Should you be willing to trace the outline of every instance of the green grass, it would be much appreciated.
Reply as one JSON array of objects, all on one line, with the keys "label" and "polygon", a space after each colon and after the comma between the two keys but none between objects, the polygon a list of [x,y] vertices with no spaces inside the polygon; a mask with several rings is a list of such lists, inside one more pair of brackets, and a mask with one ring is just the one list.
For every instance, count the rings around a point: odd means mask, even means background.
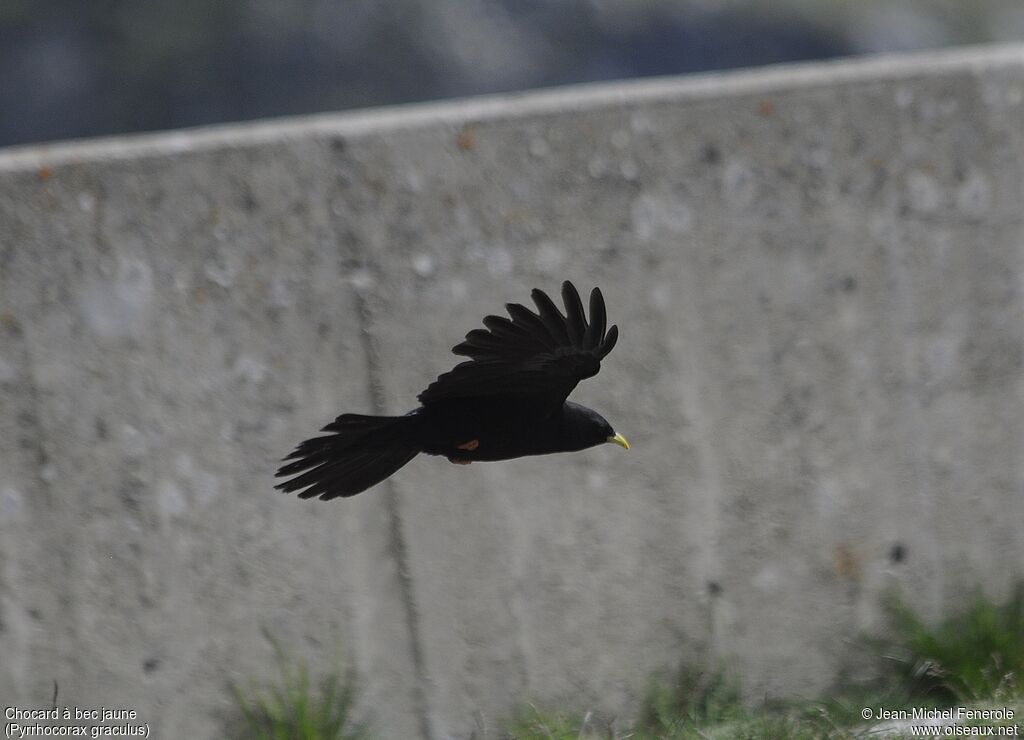
[{"label": "green grass", "polygon": [[[890,710],[926,707],[1013,708],[1016,716],[1009,721],[978,721],[967,723],[978,727],[1024,724],[1024,586],[1020,584],[1006,603],[996,604],[979,592],[963,612],[933,627],[897,599],[891,599],[892,638],[864,640],[865,647],[879,657],[879,673],[869,684],[844,686],[828,699],[776,702],[752,708],[743,701],[740,684],[721,673],[683,668],[671,677],[652,682],[635,719],[623,730],[591,715],[526,706],[498,737],[520,740],[806,740],[821,738],[849,739],[879,737],[871,723],[865,723],[860,714],[865,707],[882,707]],[[282,673],[278,685],[269,688],[233,686],[240,714],[237,737],[258,740],[360,740],[371,736],[366,728],[352,720],[356,695],[353,678],[333,673],[314,686],[305,663],[289,661],[279,646],[267,633]],[[910,735],[886,734],[885,738],[902,738]],[[482,740],[496,737],[486,732]]]},{"label": "green grass", "polygon": [[[897,598],[890,601],[894,637],[864,641],[879,656],[879,673],[870,684],[844,687],[829,699],[779,702],[750,709],[742,700],[739,684],[721,674],[682,669],[673,678],[652,683],[634,725],[627,730],[616,730],[564,712],[544,712],[532,707],[507,727],[507,737],[522,740],[809,740],[819,738],[853,739],[877,736],[872,725],[861,718],[864,707],[882,707],[889,710],[962,705],[973,709],[1010,707],[1015,713],[1013,720],[967,722],[980,727],[1024,724],[1024,584],[1019,585],[1005,604],[997,604],[978,592],[966,610],[933,628]],[[902,738],[910,735],[886,734],[886,738]]]},{"label": "green grass", "polygon": [[[873,698],[865,696],[848,706],[839,700],[809,701],[795,701],[770,707],[747,709],[740,703],[719,706],[725,714],[706,716],[696,714],[664,715],[654,724],[639,722],[632,728],[615,731],[592,721],[563,713],[542,711],[532,707],[515,722],[507,725],[507,733],[501,738],[519,740],[818,740],[823,737],[838,740],[859,740],[882,737],[892,740],[902,740],[912,737],[909,733],[879,733],[876,723],[865,723],[860,718],[860,710],[866,706],[893,709],[921,706],[913,704],[901,705],[892,703],[887,697]],[[964,722],[967,726],[991,727],[1020,725],[1024,716],[1024,697],[969,703],[970,708],[1013,709],[1013,720]],[[923,721],[915,724],[938,724],[933,721]]]},{"label": "green grass", "polygon": [[251,685],[244,690],[236,684],[231,687],[238,705],[239,715],[236,737],[251,740],[362,740],[369,737],[365,727],[353,720],[353,713],[356,696],[355,683],[352,677],[336,673],[329,674],[314,686],[306,662],[289,660],[277,642],[264,630],[264,635],[273,646],[280,673],[280,684],[268,688]]},{"label": "green grass", "polygon": [[603,737],[595,734],[588,714],[582,717],[541,710],[531,704],[521,712],[518,718],[507,725],[507,732],[510,737],[541,738],[545,740],[577,740],[581,738]]},{"label": "green grass", "polygon": [[969,608],[961,614],[934,628],[928,626],[921,618],[902,602],[895,599],[892,608],[901,642],[904,653],[896,662],[905,682],[923,696],[935,698],[941,704],[972,702],[1004,696],[1019,696],[1023,688],[1021,681],[1024,676],[1024,584],[1019,584],[1005,604],[996,604],[980,593],[976,594]]},{"label": "green grass", "polygon": [[[814,740],[820,738],[856,738],[852,723],[853,711],[844,707],[832,707],[826,702],[789,702],[749,710],[743,702],[737,685],[720,674],[701,674],[683,669],[672,680],[655,682],[648,693],[636,723],[627,729],[616,730],[586,718],[582,719],[563,713],[541,711],[532,706],[514,723],[508,725],[506,738],[521,740]],[[857,722],[862,704],[856,710]]]}]

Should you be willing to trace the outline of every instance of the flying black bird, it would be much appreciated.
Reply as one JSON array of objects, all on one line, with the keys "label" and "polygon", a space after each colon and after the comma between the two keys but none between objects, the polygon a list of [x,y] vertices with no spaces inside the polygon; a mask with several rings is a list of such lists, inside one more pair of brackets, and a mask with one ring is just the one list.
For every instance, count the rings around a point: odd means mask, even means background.
[{"label": "flying black bird", "polygon": [[531,292],[538,314],[519,304],[505,304],[510,318],[489,315],[483,319],[486,329],[473,329],[452,352],[470,358],[438,378],[417,397],[421,406],[403,416],[389,417],[343,414],[322,430],[331,434],[303,441],[286,459],[276,476],[296,476],[275,486],[285,492],[301,491],[299,498],[319,497],[323,500],[356,495],[392,475],[420,452],[443,456],[458,464],[582,450],[608,441],[629,449],[629,444],[601,415],[588,408],[565,399],[580,381],[598,374],[601,360],[613,349],[619,335],[616,325],[606,329],[606,308],[600,289],[591,291],[589,324],[577,289],[568,280],[561,286],[566,315],[562,314],[547,294],[536,288]]}]

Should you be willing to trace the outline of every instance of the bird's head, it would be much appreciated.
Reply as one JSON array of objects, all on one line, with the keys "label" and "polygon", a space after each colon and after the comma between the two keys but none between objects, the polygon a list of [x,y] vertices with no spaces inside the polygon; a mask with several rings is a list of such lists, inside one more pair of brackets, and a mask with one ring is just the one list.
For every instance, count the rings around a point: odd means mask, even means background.
[{"label": "bird's head", "polygon": [[567,401],[563,407],[563,436],[568,444],[567,451],[581,450],[604,443],[618,444],[627,450],[631,448],[624,436],[615,432],[607,420],[595,411],[582,405]]}]

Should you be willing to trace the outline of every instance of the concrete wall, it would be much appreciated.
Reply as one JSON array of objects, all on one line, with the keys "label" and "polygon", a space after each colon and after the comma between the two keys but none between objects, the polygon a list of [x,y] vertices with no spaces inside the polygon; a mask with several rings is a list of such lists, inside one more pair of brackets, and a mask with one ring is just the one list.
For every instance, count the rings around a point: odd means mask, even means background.
[{"label": "concrete wall", "polygon": [[[133,707],[158,737],[219,737],[232,707],[228,683],[277,676],[264,626],[290,654],[323,672],[342,659],[363,677],[363,702],[384,738],[465,737],[527,700],[628,718],[651,673],[686,660],[734,669],[751,696],[822,692],[856,653],[848,638],[881,626],[880,593],[896,583],[926,614],[941,615],[979,582],[997,596],[1024,573],[1024,294],[1024,49],[1018,47],[651,81],[0,153],[0,705],[48,706],[57,679],[61,705]],[[599,410],[635,444],[631,452],[608,446],[578,454],[463,467],[421,457],[380,488],[348,501],[304,502],[271,491],[276,460],[340,411],[405,412],[420,389],[454,362],[447,350],[485,314],[567,278],[602,287],[622,339],[601,373],[573,396]]]}]

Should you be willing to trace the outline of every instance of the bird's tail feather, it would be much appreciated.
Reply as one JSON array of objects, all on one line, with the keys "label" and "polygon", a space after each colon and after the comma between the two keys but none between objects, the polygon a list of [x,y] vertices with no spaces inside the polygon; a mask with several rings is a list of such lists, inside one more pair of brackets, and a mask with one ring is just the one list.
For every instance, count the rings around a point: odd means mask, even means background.
[{"label": "bird's tail feather", "polygon": [[303,441],[284,461],[288,462],[277,471],[277,477],[296,476],[277,485],[277,489],[287,492],[301,491],[298,497],[304,499],[318,496],[323,500],[356,495],[390,476],[417,455],[419,451],[412,434],[415,417],[409,416],[391,417],[344,414],[322,429],[331,434]]}]

